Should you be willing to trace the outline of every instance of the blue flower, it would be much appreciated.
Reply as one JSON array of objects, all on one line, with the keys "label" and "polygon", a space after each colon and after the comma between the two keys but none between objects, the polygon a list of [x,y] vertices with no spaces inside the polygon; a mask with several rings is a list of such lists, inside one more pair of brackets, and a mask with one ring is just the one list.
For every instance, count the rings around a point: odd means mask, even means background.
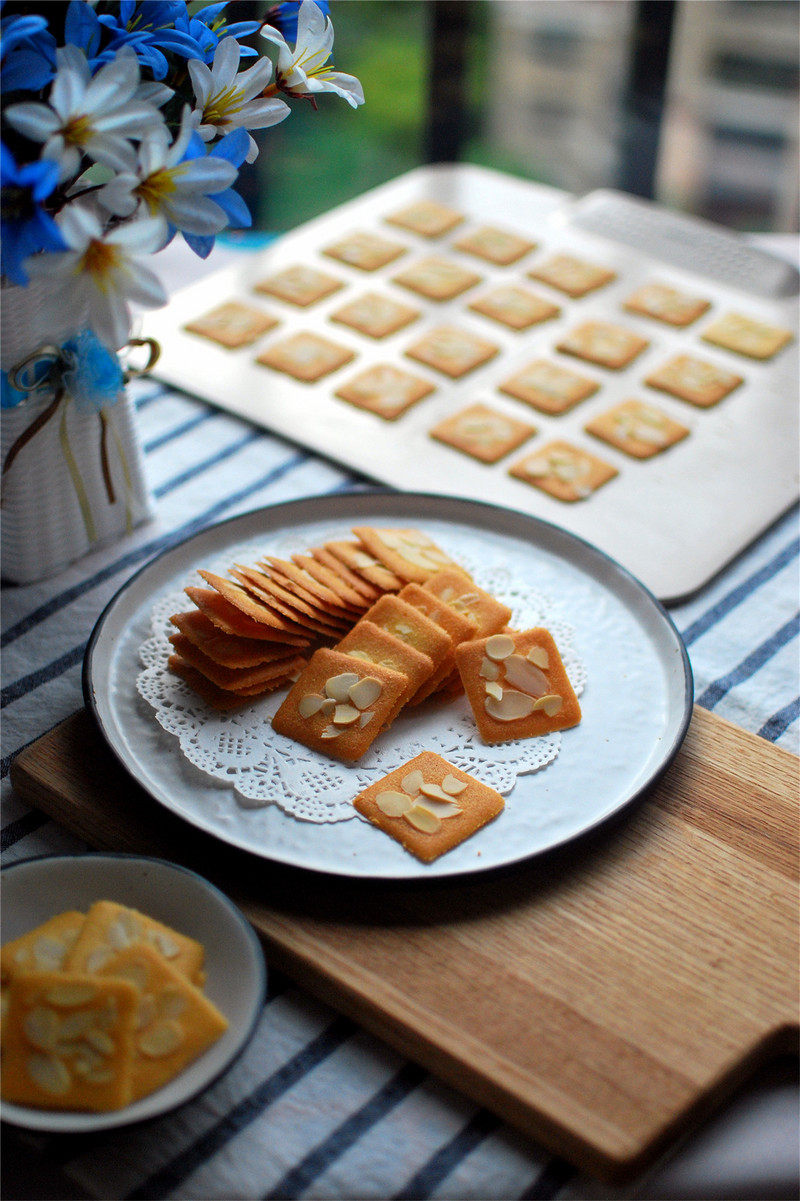
[{"label": "blue flower", "polygon": [[173,52],[184,58],[203,57],[204,51],[196,39],[176,26],[186,18],[187,7],[182,0],[120,0],[118,13],[101,14],[97,20],[110,31],[111,39],[102,56],[106,60],[111,59],[122,45],[131,45],[141,65],[147,67],[157,80],[165,79],[169,64],[164,52]]},{"label": "blue flower", "polygon": [[[219,3],[208,4],[191,17],[187,14],[176,21],[176,27],[195,39],[205,47],[205,53],[199,56],[206,62],[211,62],[217,45],[222,37],[232,36],[238,40],[259,31],[260,25],[259,21],[241,21],[228,24],[223,14],[229,0],[223,0]],[[255,57],[257,52],[254,48],[240,45],[241,58]]]},{"label": "blue flower", "polygon": [[[228,226],[248,228],[252,225],[252,217],[242,197],[232,187],[213,194],[213,202],[220,207],[228,219]],[[249,138],[245,129],[239,128],[226,135],[214,144],[212,153],[239,168],[245,160],[249,146]],[[214,236],[199,236],[184,232],[183,237],[192,250],[201,258],[207,258],[216,242]],[[195,157],[204,152],[204,144],[200,138],[195,135],[187,151],[186,158]]]},{"label": "blue flower", "polygon": [[44,210],[43,203],[55,188],[58,180],[58,164],[44,159],[18,167],[8,147],[0,146],[0,198],[2,221],[0,225],[0,239],[2,243],[2,272],[12,283],[25,285],[29,282],[23,263],[28,256],[40,251],[61,251],[67,248],[54,221]]},{"label": "blue flower", "polygon": [[66,389],[75,402],[78,409],[85,411],[98,411],[108,404],[114,403],[122,389],[124,381],[122,369],[117,358],[97,337],[93,332],[87,329],[65,343],[62,349],[64,365],[63,380]]},{"label": "blue flower", "polygon": [[0,47],[2,51],[2,73],[0,86],[4,93],[19,90],[39,91],[51,81],[55,72],[55,60],[56,40],[49,31],[44,17],[33,15],[13,15],[4,19],[0,27]]}]

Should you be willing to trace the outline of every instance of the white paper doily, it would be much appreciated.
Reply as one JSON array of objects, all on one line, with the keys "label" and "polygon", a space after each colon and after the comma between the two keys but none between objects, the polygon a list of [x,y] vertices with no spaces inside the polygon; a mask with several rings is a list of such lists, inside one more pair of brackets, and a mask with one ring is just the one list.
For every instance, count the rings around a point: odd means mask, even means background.
[{"label": "white paper doily", "polygon": [[[162,728],[177,738],[186,760],[229,789],[243,808],[258,808],[273,804],[297,819],[317,823],[341,822],[356,817],[351,801],[358,792],[424,750],[433,751],[505,795],[511,791],[519,775],[541,770],[556,759],[562,742],[560,732],[521,742],[487,746],[481,742],[466,697],[445,703],[433,701],[401,713],[355,766],[342,764],[272,731],[271,719],[286,693],[283,689],[231,713],[219,713],[207,706],[184,682],[169,671],[166,663],[173,648],[167,639],[174,630],[168,617],[189,607],[185,593],[178,591],[162,595],[152,609],[152,634],[139,649],[143,669],[136,680],[139,694],[151,705]],[[559,614],[555,602],[537,592],[536,581],[500,553],[488,555],[483,547],[480,562],[472,560],[469,538],[455,538],[441,548],[470,572],[479,586],[512,608],[511,625],[520,630],[543,625],[553,634],[575,693],[580,696],[585,686],[585,669],[573,645],[573,629]],[[305,549],[283,536],[226,549],[224,560],[201,565],[222,574],[235,562],[250,564],[267,554],[285,558]],[[203,584],[200,576],[184,584]]]}]

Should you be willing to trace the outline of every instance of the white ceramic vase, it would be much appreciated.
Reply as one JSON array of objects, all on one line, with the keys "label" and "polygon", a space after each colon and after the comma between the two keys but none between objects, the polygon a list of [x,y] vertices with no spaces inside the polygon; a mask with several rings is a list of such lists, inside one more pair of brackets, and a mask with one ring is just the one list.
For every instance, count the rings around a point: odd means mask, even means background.
[{"label": "white ceramic vase", "polygon": [[[146,484],[132,401],[124,387],[113,401],[98,411],[80,406],[66,392],[59,398],[54,390],[33,394],[20,404],[2,409],[2,501],[0,508],[3,582],[28,584],[52,575],[88,552],[126,534],[153,514],[152,500]],[[64,312],[56,326],[51,315],[45,324],[42,297],[47,281],[36,281],[25,287],[11,286],[0,291],[0,368],[9,373],[44,346],[58,347],[87,326],[86,314],[76,311]]]}]

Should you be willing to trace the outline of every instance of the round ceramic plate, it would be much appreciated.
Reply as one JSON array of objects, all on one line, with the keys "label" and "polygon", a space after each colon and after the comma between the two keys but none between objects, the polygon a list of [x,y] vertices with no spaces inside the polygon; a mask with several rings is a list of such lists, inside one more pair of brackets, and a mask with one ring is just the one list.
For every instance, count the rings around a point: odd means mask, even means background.
[{"label": "round ceramic plate", "polygon": [[[664,609],[640,583],[605,554],[562,529],[520,513],[475,502],[415,494],[358,493],[314,498],[251,512],[205,530],[153,560],[120,590],[97,621],[84,664],[84,694],[107,743],[130,773],[154,798],[187,821],[220,839],[269,860],[350,878],[409,879],[457,875],[515,863],[553,848],[593,828],[639,796],[675,756],[688,727],[693,697],[691,672],[682,640]],[[418,527],[445,549],[467,548],[471,562],[502,561],[511,578],[534,581],[536,591],[548,599],[554,620],[569,625],[586,680],[580,725],[563,733],[559,756],[544,769],[518,775],[500,818],[431,864],[425,866],[362,818],[320,824],[297,819],[274,802],[257,809],[239,803],[233,790],[188,762],[176,737],[160,728],[152,709],[138,693],[135,683],[157,601],[198,580],[196,568],[237,558],[238,547],[276,544],[301,552],[332,539],[347,539],[353,525]],[[252,735],[268,751],[275,738],[266,709],[254,723]],[[353,768],[353,797],[361,789]]]},{"label": "round ceramic plate", "polygon": [[3,871],[3,942],[10,942],[60,912],[73,908],[85,912],[95,900],[113,900],[138,910],[204,943],[206,980],[203,991],[230,1022],[223,1036],[177,1077],[153,1093],[117,1111],[97,1114],[49,1111],[3,1102],[0,1109],[2,1119],[16,1126],[51,1133],[86,1133],[123,1126],[162,1115],[202,1092],[234,1062],[253,1035],[266,998],[266,969],[261,946],[252,928],[239,911],[217,888],[195,873],[162,860],[131,855],[91,853],[78,855],[41,857],[18,862]]}]

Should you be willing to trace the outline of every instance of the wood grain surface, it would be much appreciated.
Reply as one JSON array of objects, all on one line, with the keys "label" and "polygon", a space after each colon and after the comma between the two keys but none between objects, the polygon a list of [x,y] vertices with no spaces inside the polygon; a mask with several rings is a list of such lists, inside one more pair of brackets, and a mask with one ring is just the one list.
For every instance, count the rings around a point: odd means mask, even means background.
[{"label": "wood grain surface", "polygon": [[20,753],[11,770],[18,795],[98,849],[153,854],[193,867],[222,887],[242,908],[264,940],[268,960],[416,1061],[552,1150],[602,1179],[619,1182],[639,1173],[711,1111],[758,1063],[796,1047],[798,1027],[798,763],[795,757],[697,708],[685,742],[675,762],[645,797],[593,834],[522,866],[460,880],[375,885],[301,873],[224,846],[176,818],[135,785],[112,756],[87,713],[79,712]]}]

